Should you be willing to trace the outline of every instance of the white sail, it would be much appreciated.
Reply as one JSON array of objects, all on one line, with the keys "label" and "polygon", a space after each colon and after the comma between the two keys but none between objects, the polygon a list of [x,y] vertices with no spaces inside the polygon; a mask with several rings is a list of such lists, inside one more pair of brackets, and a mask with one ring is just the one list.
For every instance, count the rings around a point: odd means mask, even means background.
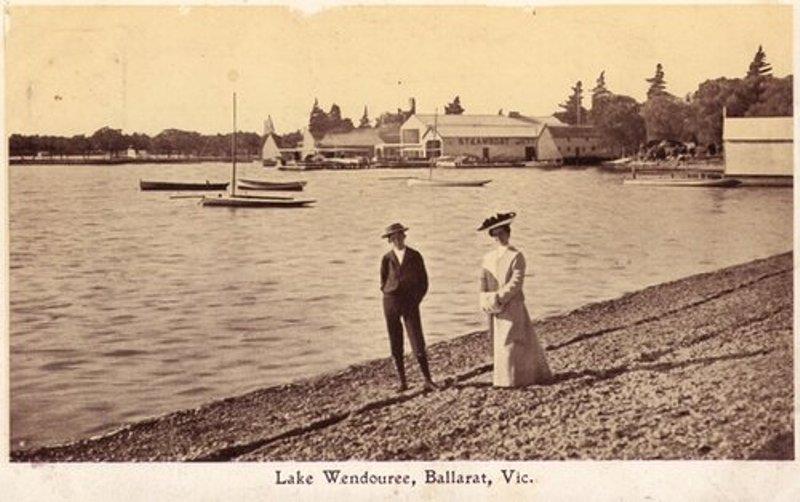
[{"label": "white sail", "polygon": [[316,141],[313,136],[307,128],[302,131],[303,136],[301,150],[301,159],[305,160],[309,156],[313,156],[317,151],[316,145]]}]

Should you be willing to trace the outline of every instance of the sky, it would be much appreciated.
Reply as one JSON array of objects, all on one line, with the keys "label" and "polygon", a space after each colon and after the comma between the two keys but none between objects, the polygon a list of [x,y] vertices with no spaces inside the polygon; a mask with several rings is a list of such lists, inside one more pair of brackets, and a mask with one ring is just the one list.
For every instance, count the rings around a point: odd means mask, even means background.
[{"label": "sky", "polygon": [[5,116],[7,133],[68,135],[89,134],[104,126],[153,135],[168,127],[208,133],[228,133],[232,127],[232,93],[237,92],[239,130],[261,132],[263,121],[269,114],[279,132],[289,132],[305,126],[315,97],[326,111],[334,102],[357,123],[366,105],[371,117],[408,106],[408,97],[415,97],[419,112],[440,112],[458,94],[467,114],[515,110],[529,115],[550,115],[566,100],[575,81],[582,80],[586,98],[602,70],[609,90],[643,100],[657,63],[663,63],[668,91],[683,97],[708,78],[743,76],[759,45],[763,46],[776,77],[792,74],[792,13],[790,5],[693,6],[689,5],[485,7],[344,6],[308,13],[295,8],[263,6],[136,6],[11,6],[5,13]]}]

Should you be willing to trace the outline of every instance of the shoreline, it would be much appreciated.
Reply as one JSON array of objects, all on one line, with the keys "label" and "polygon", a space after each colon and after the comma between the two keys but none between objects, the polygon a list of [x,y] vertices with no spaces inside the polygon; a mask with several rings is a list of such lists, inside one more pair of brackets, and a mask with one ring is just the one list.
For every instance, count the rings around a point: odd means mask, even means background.
[{"label": "shoreline", "polygon": [[565,459],[793,459],[793,258],[790,252],[649,287],[611,300],[590,304],[568,313],[533,321],[556,376],[553,384],[516,389],[491,388],[491,342],[483,330],[429,345],[430,364],[435,380],[446,383],[443,390],[423,394],[413,358],[407,356],[410,391],[397,395],[393,363],[388,356],[310,378],[262,389],[126,425],[104,435],[64,444],[11,450],[11,462],[130,461],[414,460]]}]

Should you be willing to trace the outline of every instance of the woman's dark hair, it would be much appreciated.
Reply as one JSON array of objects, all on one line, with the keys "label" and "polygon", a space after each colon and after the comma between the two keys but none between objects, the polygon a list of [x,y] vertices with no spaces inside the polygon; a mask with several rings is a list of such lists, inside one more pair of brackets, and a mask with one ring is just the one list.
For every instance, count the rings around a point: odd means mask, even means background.
[{"label": "woman's dark hair", "polygon": [[508,234],[510,235],[511,233],[511,229],[510,225],[506,224],[508,225],[503,225],[498,227],[492,228],[494,229],[489,230],[489,235],[493,237],[494,237],[496,231],[503,229],[505,229]]}]

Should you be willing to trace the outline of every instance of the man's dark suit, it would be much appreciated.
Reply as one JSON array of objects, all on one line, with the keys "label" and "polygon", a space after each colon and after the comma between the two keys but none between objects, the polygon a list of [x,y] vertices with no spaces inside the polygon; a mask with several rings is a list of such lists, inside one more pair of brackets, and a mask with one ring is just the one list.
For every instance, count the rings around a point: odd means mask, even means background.
[{"label": "man's dark suit", "polygon": [[428,290],[428,278],[423,259],[420,253],[410,247],[406,247],[402,265],[398,260],[395,252],[391,250],[383,256],[380,273],[383,296],[383,305],[392,354],[396,362],[403,381],[405,380],[403,360],[403,325],[404,323],[409,340],[424,376],[430,379],[419,309],[419,305]]}]

